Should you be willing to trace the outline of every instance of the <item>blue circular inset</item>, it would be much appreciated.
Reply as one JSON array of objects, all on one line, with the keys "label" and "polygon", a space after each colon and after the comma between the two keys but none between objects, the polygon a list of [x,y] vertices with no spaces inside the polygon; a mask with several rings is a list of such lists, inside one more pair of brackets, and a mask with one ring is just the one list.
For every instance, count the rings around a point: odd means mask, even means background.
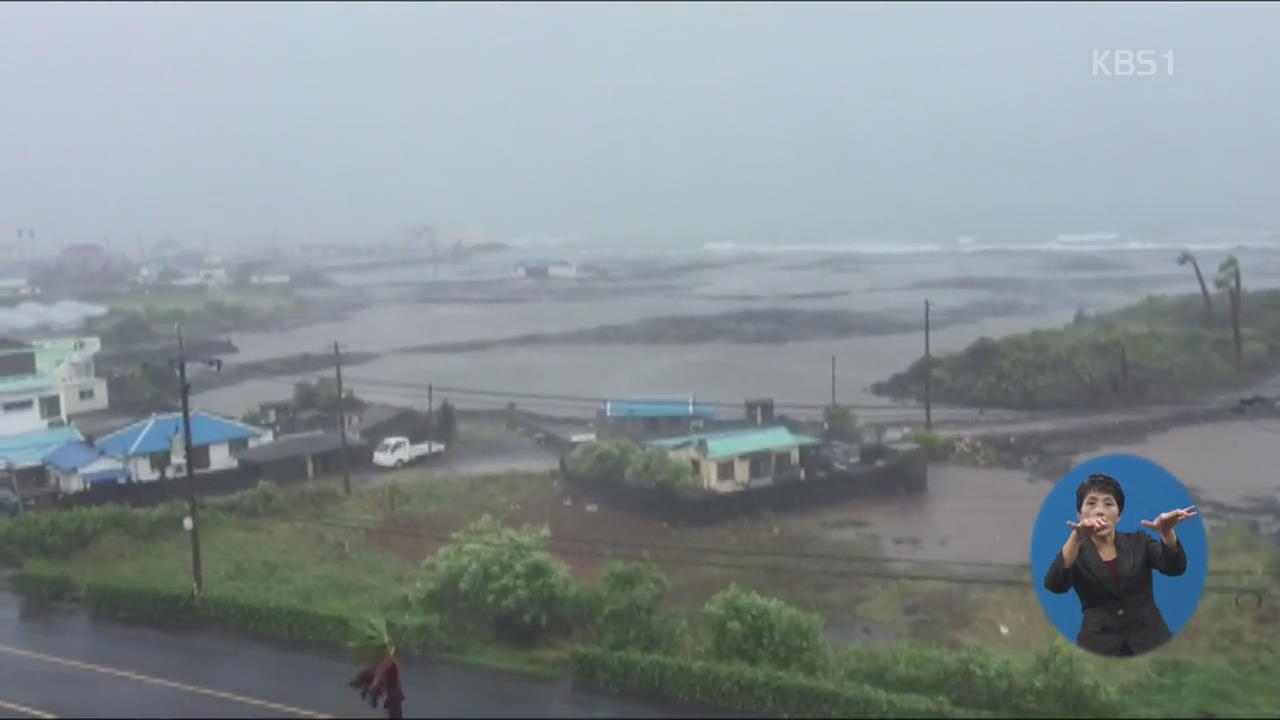
[{"label": "blue circular inset", "polygon": [[[1080,600],[1073,589],[1058,595],[1045,588],[1045,576],[1071,533],[1067,521],[1077,521],[1076,495],[1077,487],[1091,475],[1101,473],[1116,478],[1125,494],[1124,508],[1115,530],[1121,533],[1142,532],[1160,542],[1156,532],[1141,525],[1142,520],[1153,521],[1162,513],[1195,505],[1195,500],[1170,472],[1148,459],[1131,455],[1109,455],[1084,462],[1076,467],[1054,487],[1045,500],[1033,528],[1030,560],[1033,583],[1044,611],[1051,622],[1070,642],[1075,643],[1083,618]],[[1199,514],[1176,525],[1175,532],[1187,555],[1187,568],[1181,576],[1171,577],[1151,570],[1154,600],[1171,634],[1176,636],[1193,615],[1204,591],[1208,568],[1208,549],[1205,527]]]}]

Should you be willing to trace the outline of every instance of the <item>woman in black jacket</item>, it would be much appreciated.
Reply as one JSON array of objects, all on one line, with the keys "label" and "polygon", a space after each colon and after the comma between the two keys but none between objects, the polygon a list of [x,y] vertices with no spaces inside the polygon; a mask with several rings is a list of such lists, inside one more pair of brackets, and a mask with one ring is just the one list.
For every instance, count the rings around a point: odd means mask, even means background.
[{"label": "woman in black jacket", "polygon": [[1118,482],[1109,476],[1095,473],[1076,489],[1078,522],[1068,522],[1071,534],[1049,569],[1044,580],[1045,588],[1058,595],[1074,589],[1081,602],[1084,617],[1075,643],[1082,648],[1107,656],[1131,656],[1150,651],[1173,637],[1153,599],[1152,569],[1169,576],[1180,576],[1186,571],[1187,557],[1174,529],[1179,522],[1196,516],[1195,506],[1163,513],[1153,521],[1142,520],[1141,525],[1154,531],[1161,537],[1159,542],[1144,532],[1120,533],[1114,529],[1124,508],[1125,496]]}]

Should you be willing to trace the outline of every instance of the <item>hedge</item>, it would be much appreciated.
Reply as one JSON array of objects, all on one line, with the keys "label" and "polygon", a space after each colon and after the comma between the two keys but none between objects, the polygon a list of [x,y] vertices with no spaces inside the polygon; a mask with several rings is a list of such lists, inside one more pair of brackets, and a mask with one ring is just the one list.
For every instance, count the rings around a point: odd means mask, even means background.
[{"label": "hedge", "polygon": [[[339,646],[345,646],[353,639],[356,616],[215,592],[204,594],[197,598],[188,590],[130,585],[113,582],[91,581],[84,587],[84,598],[91,614],[120,620],[144,620],[169,624],[192,625],[206,623],[220,628],[246,631],[267,638]],[[424,655],[438,647],[440,623],[433,615],[425,618],[400,618],[387,620],[388,629],[397,647],[411,654]]]},{"label": "hedge", "polygon": [[784,671],[631,652],[615,652],[592,648],[578,648],[572,654],[572,667],[575,678],[614,692],[632,692],[684,702],[775,717],[989,717],[983,712],[959,709],[943,699],[903,693],[895,693],[855,683],[835,683]]},{"label": "hedge", "polygon": [[[925,692],[945,698],[958,707],[981,709],[1022,716],[1052,716],[1075,715],[1090,717],[1111,716],[1124,711],[1117,689],[1079,662],[1073,651],[1063,653],[1051,647],[1040,650],[1040,662],[1066,663],[1060,672],[1016,664],[976,648],[957,649],[903,646],[888,648],[855,647],[840,656],[838,671],[842,679],[897,691]],[[1071,683],[1063,684],[1062,677],[1071,677]]]},{"label": "hedge", "polygon": [[24,595],[33,599],[47,601],[61,600],[74,594],[76,589],[73,578],[67,573],[49,568],[32,565],[26,565],[13,576],[15,588]]}]

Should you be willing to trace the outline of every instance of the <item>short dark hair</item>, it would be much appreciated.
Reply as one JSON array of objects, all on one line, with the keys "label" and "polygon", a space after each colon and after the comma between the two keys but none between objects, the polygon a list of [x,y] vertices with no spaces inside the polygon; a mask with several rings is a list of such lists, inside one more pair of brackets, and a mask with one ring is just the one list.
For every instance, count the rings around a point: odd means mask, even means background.
[{"label": "short dark hair", "polygon": [[1118,481],[1114,478],[1105,474],[1097,473],[1090,476],[1078,486],[1076,493],[1077,513],[1081,510],[1086,496],[1092,492],[1113,496],[1117,504],[1119,513],[1123,513],[1125,502],[1125,495]]}]

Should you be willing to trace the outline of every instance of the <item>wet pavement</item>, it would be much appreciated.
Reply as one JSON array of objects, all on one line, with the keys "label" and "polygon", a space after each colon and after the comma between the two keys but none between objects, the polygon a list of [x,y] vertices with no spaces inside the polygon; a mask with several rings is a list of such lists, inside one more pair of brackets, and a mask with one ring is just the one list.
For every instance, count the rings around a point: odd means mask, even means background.
[{"label": "wet pavement", "polygon": [[[9,592],[0,592],[0,717],[386,717],[360,701],[357,693],[345,685],[358,667],[341,653],[306,652],[211,631],[172,632],[90,619],[80,610],[68,607],[33,607]],[[438,661],[405,660],[402,675],[408,717],[699,717],[692,711],[575,689],[568,680],[551,680],[458,666]]]}]

